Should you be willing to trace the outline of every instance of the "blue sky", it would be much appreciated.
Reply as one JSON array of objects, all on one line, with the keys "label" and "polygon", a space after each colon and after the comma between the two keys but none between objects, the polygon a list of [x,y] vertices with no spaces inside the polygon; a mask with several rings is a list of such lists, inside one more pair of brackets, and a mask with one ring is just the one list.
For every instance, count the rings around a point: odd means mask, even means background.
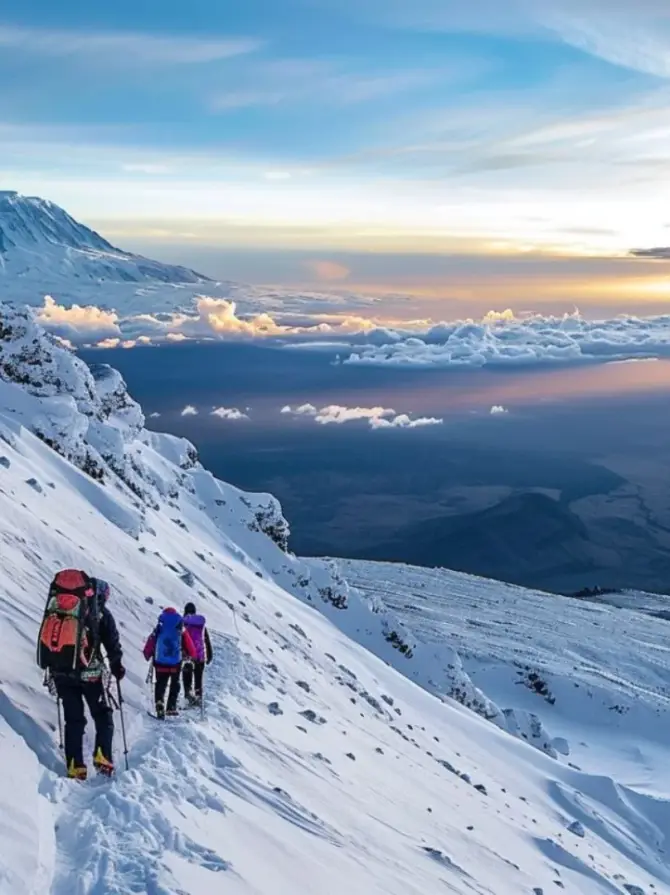
[{"label": "blue sky", "polygon": [[[0,186],[47,196],[127,244],[154,243],[183,256],[188,246],[316,253],[326,261],[341,252],[432,254],[506,259],[523,252],[555,257],[621,256],[630,249],[670,243],[668,191],[670,152],[670,6],[661,0],[314,0],[247,0],[243,3],[202,0],[106,4],[5,0],[0,16]],[[666,297],[655,273],[648,290],[653,300]],[[640,279],[648,279],[650,267],[640,265]]]}]

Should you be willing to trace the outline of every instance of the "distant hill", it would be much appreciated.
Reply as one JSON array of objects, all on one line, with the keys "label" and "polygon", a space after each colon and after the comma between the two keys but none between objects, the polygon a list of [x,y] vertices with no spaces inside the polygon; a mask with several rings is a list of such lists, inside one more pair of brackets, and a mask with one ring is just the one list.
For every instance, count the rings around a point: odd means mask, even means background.
[{"label": "distant hill", "polygon": [[539,492],[516,492],[493,506],[477,512],[422,521],[402,529],[392,538],[376,545],[368,545],[356,556],[383,561],[398,561],[418,565],[449,568],[547,590],[568,591],[579,585],[628,586],[627,576],[629,572],[639,577],[640,570],[629,569],[624,557],[629,555],[637,542],[648,562],[650,581],[657,574],[656,561],[668,563],[667,554],[657,556],[646,534],[632,522],[619,519],[617,532],[610,529],[600,531],[597,525],[587,524],[565,503]]}]

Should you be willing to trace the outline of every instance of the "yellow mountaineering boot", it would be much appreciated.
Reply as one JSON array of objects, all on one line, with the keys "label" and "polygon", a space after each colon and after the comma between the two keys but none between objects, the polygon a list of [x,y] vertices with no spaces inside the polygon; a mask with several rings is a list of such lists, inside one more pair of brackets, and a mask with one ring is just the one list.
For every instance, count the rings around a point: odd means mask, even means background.
[{"label": "yellow mountaineering boot", "polygon": [[87,780],[87,767],[84,765],[76,765],[73,758],[67,768],[67,778],[83,781]]},{"label": "yellow mountaineering boot", "polygon": [[99,747],[96,752],[93,760],[96,771],[106,776],[112,776],[114,773],[114,766],[113,762],[105,757],[100,747]]}]

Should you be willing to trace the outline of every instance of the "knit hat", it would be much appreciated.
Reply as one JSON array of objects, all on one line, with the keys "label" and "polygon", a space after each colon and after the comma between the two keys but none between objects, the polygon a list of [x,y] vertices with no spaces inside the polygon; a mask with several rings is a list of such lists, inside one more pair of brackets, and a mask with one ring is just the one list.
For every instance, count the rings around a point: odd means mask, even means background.
[{"label": "knit hat", "polygon": [[190,602],[186,604],[184,611],[184,615],[195,615],[196,613],[196,608],[193,602]]}]

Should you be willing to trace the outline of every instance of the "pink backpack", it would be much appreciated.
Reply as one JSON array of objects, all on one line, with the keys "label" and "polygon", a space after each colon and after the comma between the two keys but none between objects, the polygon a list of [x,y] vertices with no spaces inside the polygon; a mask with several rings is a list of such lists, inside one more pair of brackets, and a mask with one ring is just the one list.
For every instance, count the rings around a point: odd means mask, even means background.
[{"label": "pink backpack", "polygon": [[190,636],[196,650],[198,662],[204,662],[206,659],[205,638],[204,636],[206,620],[204,616],[196,614],[197,615],[188,615],[184,617],[184,625]]}]

